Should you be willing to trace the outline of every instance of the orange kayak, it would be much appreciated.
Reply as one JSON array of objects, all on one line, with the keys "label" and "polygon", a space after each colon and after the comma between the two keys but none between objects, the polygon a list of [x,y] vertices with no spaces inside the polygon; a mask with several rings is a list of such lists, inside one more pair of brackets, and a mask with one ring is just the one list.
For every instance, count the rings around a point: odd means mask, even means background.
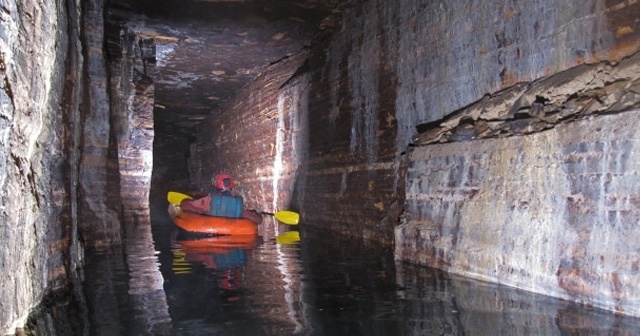
[{"label": "orange kayak", "polygon": [[191,232],[205,233],[215,235],[253,235],[257,234],[257,224],[246,218],[217,217],[213,216],[209,216],[189,211],[184,211],[178,206],[173,204],[169,204],[169,213],[174,223],[183,230]]}]

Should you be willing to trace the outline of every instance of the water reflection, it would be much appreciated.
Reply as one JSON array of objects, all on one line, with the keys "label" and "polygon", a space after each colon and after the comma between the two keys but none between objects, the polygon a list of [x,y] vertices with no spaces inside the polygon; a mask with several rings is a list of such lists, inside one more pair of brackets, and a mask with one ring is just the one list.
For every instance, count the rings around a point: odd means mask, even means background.
[{"label": "water reflection", "polygon": [[171,319],[169,315],[163,284],[163,278],[159,270],[159,264],[154,244],[148,215],[141,215],[127,222],[125,233],[127,237],[122,245],[96,251],[88,251],[86,255],[85,277],[83,285],[87,301],[91,335],[171,335]]},{"label": "water reflection", "polygon": [[507,287],[472,280],[444,273],[437,270],[405,264],[396,264],[390,254],[377,246],[320,232],[304,232],[301,247],[305,270],[305,306],[313,308],[308,311],[309,334],[326,335],[613,335],[636,335],[640,329],[640,319],[617,316],[605,311],[584,307],[568,302]]},{"label": "water reflection", "polygon": [[302,324],[296,320],[296,308],[291,306],[301,301],[295,289],[300,282],[299,273],[301,266],[297,247],[276,244],[275,239],[265,242],[259,237],[210,237],[206,238],[185,236],[184,233],[173,232],[174,242],[171,246],[171,271],[164,274],[167,280],[165,286],[175,333],[181,335],[219,334],[224,335],[292,335],[301,329]]},{"label": "water reflection", "polygon": [[430,334],[475,335],[637,335],[640,327],[640,319],[618,316],[606,311],[582,306],[569,302],[498,285],[475,281],[429,269],[408,265],[398,265],[397,282],[403,287],[400,296],[406,318],[412,322],[405,326],[405,334]]},{"label": "water reflection", "polygon": [[238,300],[239,298],[237,293],[240,289],[241,283],[244,276],[244,268],[247,262],[246,249],[250,249],[255,246],[257,237],[253,235],[205,237],[207,238],[195,237],[188,237],[184,232],[180,232],[172,250],[173,254],[172,270],[174,275],[182,275],[190,273],[194,263],[207,269],[214,270],[217,278],[217,284],[220,291],[220,296],[226,298],[229,302]]},{"label": "water reflection", "polygon": [[187,236],[178,232],[167,217],[159,217],[153,226],[155,242],[151,243],[144,228],[135,225],[129,232],[126,247],[105,254],[89,255],[85,288],[91,310],[91,335],[322,335],[636,335],[640,327],[640,319],[617,316],[605,311],[587,308],[568,302],[492,284],[475,281],[434,270],[395,262],[391,249],[328,232],[310,230],[302,224],[299,232],[267,220],[261,226],[258,236],[236,238]]}]

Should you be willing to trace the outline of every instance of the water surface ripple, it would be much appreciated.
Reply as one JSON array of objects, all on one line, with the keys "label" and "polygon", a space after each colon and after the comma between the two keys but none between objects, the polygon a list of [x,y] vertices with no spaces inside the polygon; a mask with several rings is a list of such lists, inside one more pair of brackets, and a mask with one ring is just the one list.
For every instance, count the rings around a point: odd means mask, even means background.
[{"label": "water surface ripple", "polygon": [[[87,270],[89,305],[102,319],[92,318],[94,335],[168,334],[177,335],[520,335],[638,335],[640,319],[626,317],[537,294],[456,276],[432,269],[394,262],[392,249],[331,233],[306,229],[304,222],[294,228],[267,219],[261,226],[259,236],[254,239],[239,241],[210,238],[202,240],[178,232],[166,215],[152,216],[153,244],[138,231],[127,239],[141,241],[128,243],[123,255],[117,253],[90,259],[95,265]],[[291,229],[300,230],[301,241],[276,242],[276,237]],[[95,298],[102,300],[99,306]]]}]

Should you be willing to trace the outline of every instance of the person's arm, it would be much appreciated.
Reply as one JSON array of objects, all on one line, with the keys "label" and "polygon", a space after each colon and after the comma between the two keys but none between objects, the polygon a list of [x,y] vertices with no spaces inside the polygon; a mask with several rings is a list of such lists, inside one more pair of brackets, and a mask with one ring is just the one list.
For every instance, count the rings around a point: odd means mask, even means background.
[{"label": "person's arm", "polygon": [[187,200],[183,200],[180,205],[181,209],[203,214],[207,214],[209,210],[211,202],[211,198],[210,194],[205,196],[197,199]]},{"label": "person's arm", "polygon": [[246,218],[252,221],[257,224],[261,224],[263,219],[261,214],[257,211],[253,209],[250,209],[244,208],[241,217]]}]

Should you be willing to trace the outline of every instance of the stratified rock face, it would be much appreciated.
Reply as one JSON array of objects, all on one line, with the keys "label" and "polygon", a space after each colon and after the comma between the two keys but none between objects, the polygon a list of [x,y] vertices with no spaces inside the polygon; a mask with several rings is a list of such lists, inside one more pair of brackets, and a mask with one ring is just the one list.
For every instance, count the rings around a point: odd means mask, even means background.
[{"label": "stratified rock face", "polygon": [[[147,208],[146,200],[151,164],[153,86],[146,73],[138,70],[145,57],[144,52],[125,54],[120,78],[126,85],[122,88],[114,84],[114,96],[124,97],[125,103],[112,110],[121,114],[112,115],[103,45],[103,1],[85,1],[82,14],[79,1],[56,2],[23,0],[17,3],[3,1],[3,28],[0,33],[0,86],[0,187],[2,191],[0,236],[4,245],[0,252],[0,260],[4,270],[0,276],[0,333],[11,334],[24,325],[30,310],[38,304],[37,300],[67,287],[83,261],[83,250],[78,237],[80,233],[86,245],[101,246],[121,243],[121,197],[127,200],[136,199],[136,204],[126,203],[123,209],[136,211]],[[138,50],[149,48],[145,41],[135,40]],[[84,58],[80,37],[85,39],[86,54]],[[127,185],[121,188],[121,180]]]},{"label": "stratified rock face", "polygon": [[85,55],[85,65],[86,77],[82,121],[82,139],[78,189],[78,206],[79,230],[86,243],[93,246],[104,246],[121,241],[122,236],[120,225],[121,211],[119,199],[120,187],[117,151],[113,136],[119,130],[113,130],[111,123],[111,104],[108,87],[107,68],[104,53],[104,0],[92,0],[85,2],[83,9],[83,36],[86,47]]},{"label": "stratified rock face", "polygon": [[[72,2],[40,1],[1,1],[2,13],[2,28],[0,32],[0,164],[0,238],[2,245],[0,252],[0,299],[0,334],[11,334],[24,324],[30,311],[47,290],[56,290],[68,284],[70,274],[80,259],[69,203],[71,189],[68,178],[73,127],[79,102],[79,42],[68,38],[67,33],[78,32],[79,19],[78,12],[79,5]],[[65,62],[69,69],[65,73]]]},{"label": "stratified rock face", "polygon": [[640,195],[636,187],[640,161],[638,153],[638,109],[622,114],[609,115],[562,125],[547,131],[527,136],[453,143],[417,148],[410,156],[407,187],[407,222],[396,228],[396,255],[398,259],[439,268],[451,272],[590,304],[628,314],[640,315],[640,276],[638,271],[640,256],[636,243],[640,237]]},{"label": "stratified rock face", "polygon": [[153,158],[154,125],[153,112],[155,93],[154,85],[156,52],[154,39],[138,32],[129,30],[125,26],[118,29],[112,29],[120,34],[109,43],[111,53],[110,64],[111,96],[112,116],[111,120],[117,144],[118,178],[120,182],[119,194],[124,216],[123,222],[130,222],[131,217],[137,214],[148,214],[148,204]]},{"label": "stratified rock face", "polygon": [[211,190],[211,179],[218,173],[227,172],[233,175],[236,181],[235,191],[243,196],[246,206],[268,211],[275,209],[281,210],[289,207],[300,163],[305,160],[308,126],[306,119],[306,108],[308,101],[308,78],[304,76],[288,81],[303,64],[306,55],[299,53],[270,66],[265,72],[232,100],[225,111],[219,115],[213,115],[202,123],[198,135],[198,141],[191,146],[189,169],[191,180],[203,190]]},{"label": "stratified rock face", "polygon": [[[634,129],[615,128],[637,123],[637,59],[632,57],[639,50],[638,3],[542,1],[521,2],[516,8],[497,1],[478,4],[457,0],[445,2],[421,1],[371,1],[344,9],[341,29],[328,42],[324,54],[310,60],[313,77],[310,83],[308,163],[300,188],[306,196],[299,206],[309,222],[323,217],[333,231],[369,236],[383,236],[394,211],[394,201],[406,197],[406,224],[396,230],[397,258],[596,305],[630,314],[640,314],[638,305],[621,297],[635,291],[640,280],[634,275],[636,252],[627,237],[639,238],[633,227],[637,222],[636,194],[629,187],[634,181]],[[618,248],[618,257],[596,246],[595,234],[606,240],[605,246]],[[403,188],[402,154],[407,151],[407,188]],[[590,224],[598,228],[591,234],[584,231]]]},{"label": "stratified rock face", "polygon": [[[607,62],[580,66],[531,82],[524,82],[492,94],[435,122],[422,125],[424,132],[413,138],[415,147],[408,156],[405,223],[396,228],[396,258],[456,273],[576,301],[631,315],[640,315],[640,281],[637,242],[640,237],[640,194],[636,186],[640,162],[637,124],[640,120],[640,55],[635,54],[613,63]],[[636,16],[640,9],[636,6],[625,9]]]},{"label": "stratified rock face", "polygon": [[[439,125],[458,110],[494,93],[585,63],[606,59],[617,61],[639,49],[633,14],[638,12],[638,5],[607,5],[602,1],[589,1],[580,5],[559,1],[530,1],[513,8],[497,1],[475,4],[460,0],[447,2],[403,1],[397,3],[370,1],[342,9],[342,24],[323,49],[309,60],[312,76],[308,108],[309,136],[307,171],[299,182],[297,191],[305,195],[299,203],[307,218],[322,219],[332,230],[387,241],[392,227],[401,211],[404,194],[402,155],[419,138],[429,137],[428,130],[435,139],[451,129],[432,131],[432,125]],[[523,98],[521,111],[493,134],[504,136],[549,128],[562,118],[548,116],[543,124],[519,121],[520,113],[537,116],[539,105],[535,95]],[[446,134],[448,141],[470,140],[469,131],[486,131],[494,117],[472,126],[459,116],[457,133]],[[540,92],[542,101],[554,98]],[[587,102],[572,102],[579,105]]]}]

